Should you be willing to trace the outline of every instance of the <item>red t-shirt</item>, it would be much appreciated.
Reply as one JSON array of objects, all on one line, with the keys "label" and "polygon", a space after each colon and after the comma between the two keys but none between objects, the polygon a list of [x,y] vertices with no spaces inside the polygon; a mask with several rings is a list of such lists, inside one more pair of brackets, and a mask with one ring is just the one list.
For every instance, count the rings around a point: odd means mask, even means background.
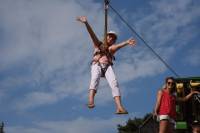
[{"label": "red t-shirt", "polygon": [[175,119],[176,117],[176,96],[174,95],[170,95],[167,91],[163,90],[162,93],[160,106],[159,111],[159,115],[168,115],[172,118]]}]

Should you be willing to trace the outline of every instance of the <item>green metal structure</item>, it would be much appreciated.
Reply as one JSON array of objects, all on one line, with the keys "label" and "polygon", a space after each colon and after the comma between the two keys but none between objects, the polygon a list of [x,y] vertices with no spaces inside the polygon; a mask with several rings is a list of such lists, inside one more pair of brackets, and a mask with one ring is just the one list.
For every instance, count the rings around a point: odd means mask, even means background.
[{"label": "green metal structure", "polygon": [[[191,123],[195,120],[196,120],[200,121],[200,94],[196,95],[195,94],[192,98],[185,102],[180,102],[176,104],[176,111],[177,115],[176,124],[176,131],[179,132],[184,133],[188,133],[191,129]],[[175,87],[177,95],[177,97],[184,97],[188,94],[193,90],[199,91],[200,93],[200,77],[189,77],[185,78],[176,78],[175,81]]]}]

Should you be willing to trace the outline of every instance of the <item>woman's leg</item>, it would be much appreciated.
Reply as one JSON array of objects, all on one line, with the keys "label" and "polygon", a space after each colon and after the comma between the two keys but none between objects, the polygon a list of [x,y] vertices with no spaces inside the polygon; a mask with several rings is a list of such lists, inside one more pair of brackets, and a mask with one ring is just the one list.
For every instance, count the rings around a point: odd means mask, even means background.
[{"label": "woman's leg", "polygon": [[95,106],[94,103],[94,98],[97,91],[98,86],[100,81],[101,71],[101,70],[100,66],[96,63],[97,64],[93,64],[91,67],[91,78],[89,90],[88,99],[88,106],[89,108],[93,108]]},{"label": "woman's leg", "polygon": [[88,107],[90,108],[94,108],[95,104],[94,103],[94,99],[96,92],[96,90],[92,89],[89,90],[88,101]]},{"label": "woman's leg", "polygon": [[169,133],[171,132],[168,132],[170,127],[170,122],[167,120],[161,120],[159,123],[159,133]]},{"label": "woman's leg", "polygon": [[115,75],[113,70],[111,66],[109,66],[105,74],[105,76],[110,86],[112,91],[112,95],[113,95],[116,106],[117,110],[116,108],[116,113],[121,114],[126,114],[128,113],[123,106],[121,101],[120,90],[118,86],[118,83]]},{"label": "woman's leg", "polygon": [[128,113],[124,107],[123,106],[121,102],[121,96],[115,96],[114,99],[116,106],[117,110],[116,108],[116,114],[128,114]]}]

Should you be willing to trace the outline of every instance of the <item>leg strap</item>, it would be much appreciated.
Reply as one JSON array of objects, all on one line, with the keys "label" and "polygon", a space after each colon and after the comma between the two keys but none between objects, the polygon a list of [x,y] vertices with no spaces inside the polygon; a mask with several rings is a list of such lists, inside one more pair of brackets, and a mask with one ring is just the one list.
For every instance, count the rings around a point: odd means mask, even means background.
[{"label": "leg strap", "polygon": [[101,67],[101,77],[105,77],[105,74],[107,70],[110,65],[111,64],[100,64],[99,62],[99,66]]}]

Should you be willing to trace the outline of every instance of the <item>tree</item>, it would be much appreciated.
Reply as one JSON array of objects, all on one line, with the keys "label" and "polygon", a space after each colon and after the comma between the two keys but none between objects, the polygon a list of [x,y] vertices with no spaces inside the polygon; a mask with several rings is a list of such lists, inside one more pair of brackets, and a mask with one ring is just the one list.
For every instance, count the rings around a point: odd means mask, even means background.
[{"label": "tree", "polygon": [[0,133],[4,133],[3,129],[4,125],[3,121],[0,126]]},{"label": "tree", "polygon": [[142,118],[136,118],[136,117],[133,119],[129,119],[126,124],[127,125],[121,126],[123,125],[118,125],[118,133],[157,133],[158,129],[158,124],[154,118],[153,120],[152,114],[147,114]]}]

